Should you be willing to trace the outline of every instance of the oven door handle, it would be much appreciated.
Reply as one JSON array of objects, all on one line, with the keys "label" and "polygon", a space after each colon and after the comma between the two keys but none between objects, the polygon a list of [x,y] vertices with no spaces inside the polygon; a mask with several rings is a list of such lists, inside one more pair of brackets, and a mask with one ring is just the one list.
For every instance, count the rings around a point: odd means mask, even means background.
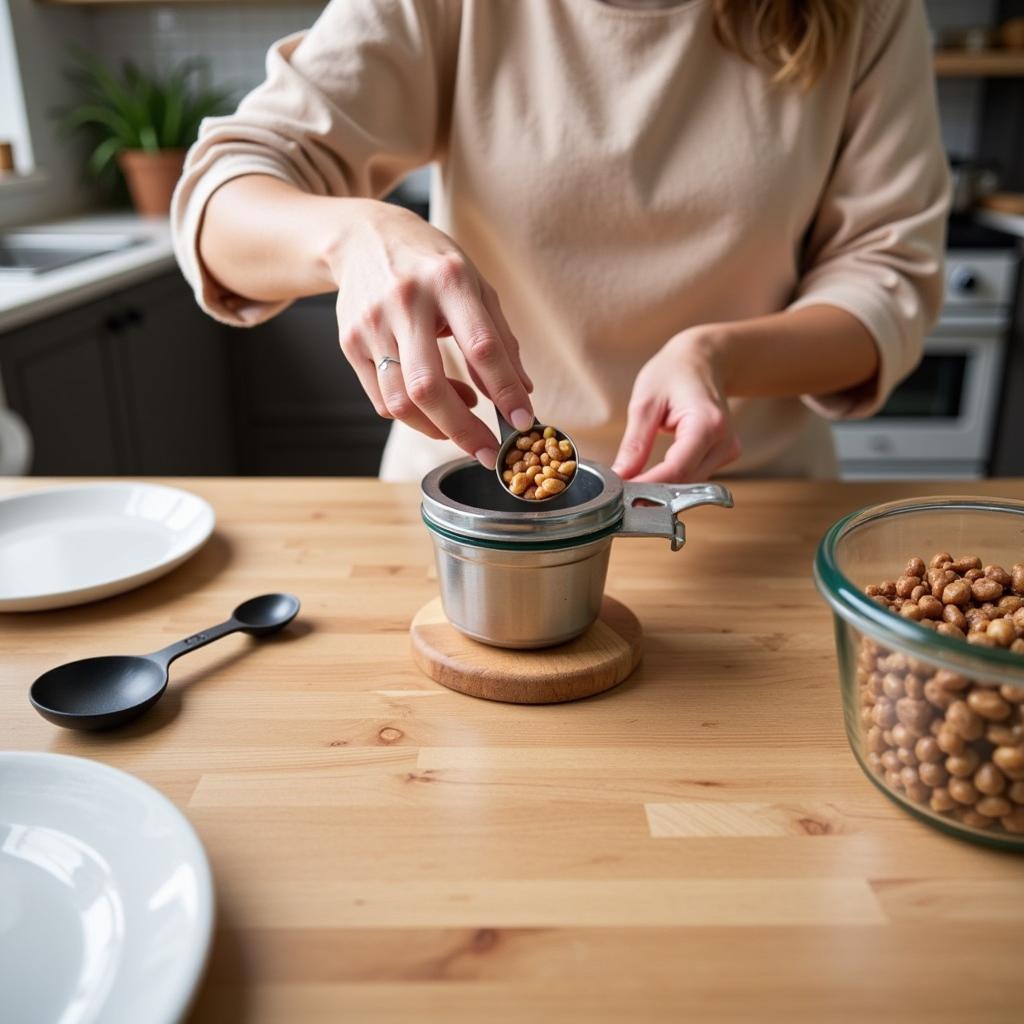
[{"label": "oven door handle", "polygon": [[966,336],[982,335],[986,341],[992,337],[1003,339],[1009,327],[1009,318],[1005,312],[993,312],[991,313],[973,313],[969,316],[943,315],[930,332],[929,337],[954,338]]}]

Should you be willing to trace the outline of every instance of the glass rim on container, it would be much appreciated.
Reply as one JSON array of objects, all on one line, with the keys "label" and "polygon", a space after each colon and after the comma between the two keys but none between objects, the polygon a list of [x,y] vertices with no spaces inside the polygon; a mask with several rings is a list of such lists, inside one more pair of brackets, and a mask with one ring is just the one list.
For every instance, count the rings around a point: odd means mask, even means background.
[{"label": "glass rim on container", "polygon": [[968,644],[962,639],[944,636],[884,608],[870,598],[841,571],[835,556],[837,544],[856,530],[888,517],[931,511],[943,512],[968,511],[1006,513],[1020,516],[1022,537],[1024,541],[1024,501],[976,496],[930,496],[869,505],[848,514],[832,525],[819,543],[814,560],[814,577],[817,588],[836,614],[882,644],[896,644],[927,660],[964,675],[1024,688],[1024,657],[1008,650]]}]

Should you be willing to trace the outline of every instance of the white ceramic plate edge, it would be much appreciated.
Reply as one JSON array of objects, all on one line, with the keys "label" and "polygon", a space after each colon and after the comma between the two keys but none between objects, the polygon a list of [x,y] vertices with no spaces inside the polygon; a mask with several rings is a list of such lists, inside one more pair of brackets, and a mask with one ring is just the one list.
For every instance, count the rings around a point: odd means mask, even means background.
[{"label": "white ceramic plate edge", "polygon": [[193,492],[169,485],[127,480],[123,482],[110,481],[42,488],[0,498],[0,503],[32,496],[69,491],[82,488],[117,488],[125,486],[144,486],[179,492],[198,502],[209,519],[195,542],[185,550],[139,573],[128,576],[102,581],[89,587],[24,597],[0,598],[0,612],[17,612],[36,611],[75,606],[119,594],[138,587],[172,571],[197,552],[209,539],[215,529],[216,517],[212,506],[204,499]]},{"label": "white ceramic plate edge", "polygon": [[143,799],[159,806],[181,825],[187,844],[192,847],[197,874],[199,897],[197,914],[201,933],[201,941],[189,957],[187,966],[163,1017],[157,1008],[153,1008],[155,1016],[149,1019],[148,1024],[179,1024],[184,1021],[197,995],[208,961],[215,921],[215,897],[211,872],[205,850],[193,826],[181,811],[165,796],[152,786],[131,774],[101,762],[75,756],[33,751],[0,751],[0,763],[6,761],[35,762],[45,764],[57,760],[63,763],[70,761],[76,762],[84,774],[107,775],[116,778],[120,784],[137,791]]}]

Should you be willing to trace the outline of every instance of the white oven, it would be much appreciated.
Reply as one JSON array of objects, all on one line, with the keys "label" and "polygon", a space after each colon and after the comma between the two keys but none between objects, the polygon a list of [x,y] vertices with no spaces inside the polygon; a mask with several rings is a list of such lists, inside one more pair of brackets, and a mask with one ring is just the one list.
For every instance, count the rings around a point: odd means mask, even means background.
[{"label": "white oven", "polygon": [[952,250],[947,254],[946,298],[941,318],[926,341],[924,357],[916,370],[895,389],[883,409],[870,420],[839,423],[833,428],[842,474],[844,479],[981,477],[986,474],[1001,391],[1001,378],[1017,273],[1017,261],[1013,250]]}]

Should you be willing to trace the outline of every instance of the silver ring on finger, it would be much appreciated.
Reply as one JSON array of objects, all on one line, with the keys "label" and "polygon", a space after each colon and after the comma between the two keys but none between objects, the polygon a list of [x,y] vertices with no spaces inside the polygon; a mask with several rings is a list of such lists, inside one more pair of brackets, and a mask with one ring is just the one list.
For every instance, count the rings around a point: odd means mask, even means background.
[{"label": "silver ring on finger", "polygon": [[381,372],[387,369],[391,365],[400,366],[400,363],[398,359],[388,355],[382,358],[376,365],[377,372]]}]

